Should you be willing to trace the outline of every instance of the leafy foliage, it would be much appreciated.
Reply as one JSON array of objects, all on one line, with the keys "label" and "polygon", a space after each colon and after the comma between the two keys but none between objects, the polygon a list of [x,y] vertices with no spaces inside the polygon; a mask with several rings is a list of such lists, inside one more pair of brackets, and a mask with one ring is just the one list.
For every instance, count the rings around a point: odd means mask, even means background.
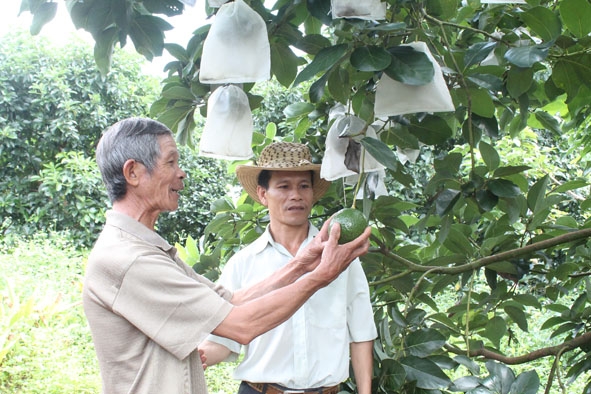
[{"label": "leafy foliage", "polygon": [[[257,147],[271,139],[305,140],[317,159],[322,157],[326,135],[330,126],[329,111],[337,102],[345,105],[348,112],[379,128],[378,137],[362,143],[385,167],[389,195],[361,201],[373,227],[372,250],[362,261],[371,285],[379,338],[376,342],[374,387],[377,392],[536,392],[544,380],[547,392],[557,385],[564,391],[564,375],[571,381],[589,374],[589,274],[590,270],[588,168],[591,83],[589,27],[590,3],[586,0],[528,1],[524,3],[489,4],[474,0],[388,1],[385,21],[366,21],[353,18],[331,19],[329,0],[263,2],[252,0],[248,3],[266,20],[272,56],[272,75],[286,88],[305,89],[302,101],[285,107],[285,123],[293,133],[277,136],[271,126],[254,138]],[[198,28],[186,47],[162,43],[154,33],[149,51],[142,49],[147,58],[165,48],[177,59],[168,65],[169,76],[150,111],[188,141],[195,127],[195,113],[205,114],[210,87],[198,81],[201,53],[210,25]],[[412,112],[375,119],[376,91],[384,75],[412,87],[430,83],[432,64],[405,45],[416,41],[425,42],[440,68],[454,105],[455,112]],[[221,239],[200,253],[222,259],[235,248],[255,238],[265,224],[265,212],[243,196],[236,204],[224,199],[212,205],[217,215],[205,230]],[[100,32],[123,44],[134,23],[142,23],[137,13],[160,13],[142,9],[140,1],[126,4],[128,13],[122,14],[113,6],[103,19],[73,15],[80,26],[94,33],[98,45],[103,42]],[[551,345],[528,354],[513,354],[512,343],[518,331],[530,332],[529,316],[538,310],[554,314],[543,326]],[[353,187],[337,181],[313,212],[320,220],[353,200]],[[553,357],[552,370],[540,377],[530,369],[515,374],[507,365],[529,365],[541,357]],[[451,305],[439,305],[436,298],[452,287],[458,296]],[[245,87],[254,111],[261,103],[250,84]],[[98,52],[97,62],[104,72],[109,52]],[[419,151],[416,164],[401,155],[401,151]],[[100,1],[75,2],[78,13]],[[486,359],[487,378],[478,368],[480,359]],[[570,295],[572,303],[554,303]],[[150,20],[145,26],[166,29]],[[371,197],[370,183],[362,185]],[[126,21],[120,15],[133,15]]]},{"label": "leafy foliage", "polygon": [[138,57],[120,52],[114,58],[116,73],[103,78],[98,72],[85,44],[77,43],[57,48],[45,40],[32,41],[30,36],[17,32],[3,37],[0,46],[0,165],[2,172],[0,182],[0,203],[1,231],[5,234],[13,232],[32,234],[38,230],[68,230],[82,245],[91,245],[100,229],[107,201],[93,157],[96,144],[103,130],[121,118],[146,113],[146,104],[154,97],[156,82],[142,76]]}]

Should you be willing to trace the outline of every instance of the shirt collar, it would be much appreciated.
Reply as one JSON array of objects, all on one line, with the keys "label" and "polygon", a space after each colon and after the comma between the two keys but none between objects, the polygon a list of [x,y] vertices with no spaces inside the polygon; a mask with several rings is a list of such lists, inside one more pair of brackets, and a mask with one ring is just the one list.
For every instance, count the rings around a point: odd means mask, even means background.
[{"label": "shirt collar", "polygon": [[170,252],[173,248],[168,242],[157,233],[131,217],[119,212],[112,210],[108,210],[106,213],[106,224],[117,228],[124,232],[155,246],[166,252]]},{"label": "shirt collar", "polygon": [[[268,245],[275,247],[275,242],[271,234],[269,224],[262,235],[251,244],[255,254],[261,253]],[[303,246],[307,245],[314,237],[319,231],[316,227],[309,223],[309,228],[307,237],[304,241],[302,245]]]}]

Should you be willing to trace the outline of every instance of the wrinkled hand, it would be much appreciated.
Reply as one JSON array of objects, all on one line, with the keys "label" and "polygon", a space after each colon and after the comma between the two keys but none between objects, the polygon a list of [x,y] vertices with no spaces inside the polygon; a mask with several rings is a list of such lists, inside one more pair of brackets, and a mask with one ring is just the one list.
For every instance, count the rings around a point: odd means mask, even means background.
[{"label": "wrinkled hand", "polygon": [[299,251],[296,256],[296,261],[300,264],[304,265],[307,271],[313,271],[320,263],[322,254],[325,244],[329,237],[328,232],[328,225],[330,221],[328,219],[323,225],[320,231],[308,245],[304,248]]}]

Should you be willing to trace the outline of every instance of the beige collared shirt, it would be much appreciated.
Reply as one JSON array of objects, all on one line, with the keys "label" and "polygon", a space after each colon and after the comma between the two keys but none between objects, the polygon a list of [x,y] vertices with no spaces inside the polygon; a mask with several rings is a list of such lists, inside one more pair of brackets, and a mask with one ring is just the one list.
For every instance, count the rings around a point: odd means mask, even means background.
[{"label": "beige collared shirt", "polygon": [[202,365],[196,346],[214,329],[219,325],[232,309],[230,292],[197,274],[177,257],[176,250],[156,233],[130,217],[114,211],[108,211],[106,224],[89,257],[83,291],[83,305],[91,330],[100,367],[104,393],[202,394],[207,392]]}]

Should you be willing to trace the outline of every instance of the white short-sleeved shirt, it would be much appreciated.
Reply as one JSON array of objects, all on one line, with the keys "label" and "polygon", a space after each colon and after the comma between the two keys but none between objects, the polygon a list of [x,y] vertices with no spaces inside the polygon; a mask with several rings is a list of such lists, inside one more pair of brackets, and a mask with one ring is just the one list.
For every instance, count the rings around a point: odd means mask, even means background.
[{"label": "white short-sleeved shirt", "polygon": [[[358,258],[331,284],[315,293],[290,319],[272,330],[256,338],[244,348],[245,356],[234,372],[234,379],[263,383],[274,383],[296,389],[337,385],[349,377],[349,346],[351,342],[362,342],[375,339],[377,335],[366,277]],[[293,256],[280,244],[275,243],[268,228],[263,235],[232,257],[225,266],[218,283],[231,291],[247,287],[264,279],[287,263]],[[224,345],[238,355],[242,345],[228,339],[210,335],[207,339]],[[311,225],[308,236],[300,248],[305,247],[319,231]]]},{"label": "white short-sleeved shirt", "polygon": [[207,392],[202,365],[197,349],[198,344],[223,321],[233,307],[230,303],[231,293],[196,273],[176,256],[176,250],[155,232],[130,217],[114,211],[108,211],[105,226],[89,257],[83,291],[83,305],[92,334],[100,368],[104,393],[202,394]]}]

